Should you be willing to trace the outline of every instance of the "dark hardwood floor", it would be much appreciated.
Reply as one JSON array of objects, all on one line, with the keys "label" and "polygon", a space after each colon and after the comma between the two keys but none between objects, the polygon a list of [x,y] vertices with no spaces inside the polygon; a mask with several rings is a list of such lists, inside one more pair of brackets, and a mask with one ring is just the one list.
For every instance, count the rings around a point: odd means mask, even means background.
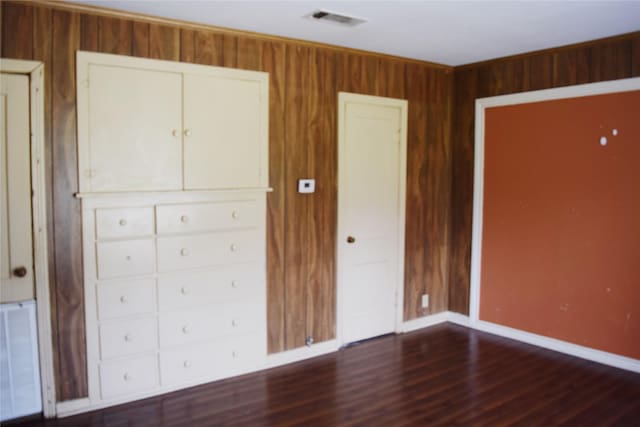
[{"label": "dark hardwood floor", "polygon": [[86,414],[50,421],[34,420],[18,424],[22,426],[352,426],[506,425],[539,426],[561,425],[574,426],[640,426],[640,375],[594,363],[450,324],[444,324],[409,334],[384,337],[359,344],[333,354],[294,364]]}]

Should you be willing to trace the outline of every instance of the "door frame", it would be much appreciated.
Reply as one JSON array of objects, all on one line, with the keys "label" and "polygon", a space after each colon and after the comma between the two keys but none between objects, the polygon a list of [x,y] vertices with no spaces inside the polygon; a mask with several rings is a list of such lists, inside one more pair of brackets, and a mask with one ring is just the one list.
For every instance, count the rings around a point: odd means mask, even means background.
[{"label": "door frame", "polygon": [[397,258],[395,315],[395,333],[402,332],[404,308],[405,227],[406,217],[406,192],[407,156],[408,104],[408,100],[343,92],[338,92],[338,148],[337,205],[336,274],[336,338],[339,346],[345,345],[343,332],[344,322],[342,313],[344,297],[343,268],[343,252],[342,237],[346,235],[346,231],[340,219],[344,217],[345,204],[340,193],[341,175],[340,171],[346,169],[345,158],[345,144],[346,106],[350,103],[361,103],[396,108],[400,109],[400,152],[398,206],[398,237]]},{"label": "door frame", "polygon": [[34,273],[38,336],[39,359],[40,369],[42,404],[45,417],[52,417],[56,415],[55,376],[54,375],[49,280],[47,235],[45,148],[45,134],[44,73],[44,63],[37,61],[7,59],[1,58],[0,63],[0,69],[3,73],[25,75],[29,77],[30,102],[30,128],[31,136],[30,147],[31,167],[30,174],[32,193],[32,232],[34,259]]}]

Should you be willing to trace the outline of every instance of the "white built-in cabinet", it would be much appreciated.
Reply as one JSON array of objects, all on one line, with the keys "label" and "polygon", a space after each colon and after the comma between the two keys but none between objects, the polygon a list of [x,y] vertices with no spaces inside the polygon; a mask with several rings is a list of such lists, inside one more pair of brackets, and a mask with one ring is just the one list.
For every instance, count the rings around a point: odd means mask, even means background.
[{"label": "white built-in cabinet", "polygon": [[264,368],[267,355],[266,324],[266,220],[268,105],[268,77],[266,73],[81,52],[77,53],[79,178],[82,209],[87,357],[89,397],[66,411],[76,412],[115,404]]},{"label": "white built-in cabinet", "polygon": [[78,52],[78,115],[80,192],[148,191],[262,188],[267,187],[268,93],[268,73],[83,52]]}]

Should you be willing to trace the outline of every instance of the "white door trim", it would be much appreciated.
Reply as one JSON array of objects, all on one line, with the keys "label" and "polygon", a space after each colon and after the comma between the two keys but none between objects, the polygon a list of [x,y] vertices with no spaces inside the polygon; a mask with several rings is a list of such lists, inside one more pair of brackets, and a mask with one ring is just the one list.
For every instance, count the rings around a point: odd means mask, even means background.
[{"label": "white door trim", "polygon": [[29,75],[30,85],[31,157],[31,185],[33,192],[32,196],[34,271],[38,333],[38,338],[43,410],[45,417],[52,417],[56,415],[55,379],[54,374],[50,306],[47,236],[47,228],[45,172],[44,95],[44,63],[37,61],[33,61],[6,59],[0,59],[0,70],[5,73]]},{"label": "white door trim", "polygon": [[338,92],[338,178],[337,182],[338,194],[337,238],[336,243],[336,339],[339,345],[344,345],[342,305],[344,300],[344,285],[342,281],[342,259],[341,238],[347,234],[342,225],[339,218],[344,217],[344,203],[341,199],[340,184],[341,170],[345,170],[345,117],[347,102],[357,102],[399,108],[401,115],[400,122],[401,126],[400,139],[400,177],[398,197],[398,208],[399,212],[398,231],[397,265],[396,312],[395,333],[403,332],[404,292],[405,229],[406,207],[406,185],[407,151],[408,101],[406,100],[342,92]]}]

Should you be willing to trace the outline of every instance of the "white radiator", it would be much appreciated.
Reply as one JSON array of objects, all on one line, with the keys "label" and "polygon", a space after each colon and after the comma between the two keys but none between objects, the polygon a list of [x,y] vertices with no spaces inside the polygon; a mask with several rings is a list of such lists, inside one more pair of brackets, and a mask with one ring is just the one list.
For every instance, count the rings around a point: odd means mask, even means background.
[{"label": "white radiator", "polygon": [[20,303],[4,304],[0,305],[0,421],[11,419],[41,412],[42,408],[37,339],[37,329],[35,300]]}]

